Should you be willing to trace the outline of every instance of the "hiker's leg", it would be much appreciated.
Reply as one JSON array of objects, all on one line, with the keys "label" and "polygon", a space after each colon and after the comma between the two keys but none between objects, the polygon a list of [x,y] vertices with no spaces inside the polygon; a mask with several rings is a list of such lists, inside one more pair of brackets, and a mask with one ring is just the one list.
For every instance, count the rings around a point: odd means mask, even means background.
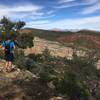
[{"label": "hiker's leg", "polygon": [[5,67],[7,68],[9,64],[8,65],[8,61],[7,60],[5,65],[7,65]]},{"label": "hiker's leg", "polygon": [[5,66],[3,70],[4,72],[7,71],[7,70],[9,66],[9,63],[10,62],[6,61]]},{"label": "hiker's leg", "polygon": [[12,62],[10,60],[8,63],[9,65],[8,70],[11,70],[12,68]]},{"label": "hiker's leg", "polygon": [[6,67],[5,65],[6,69],[9,65],[9,62],[7,60],[6,63]]},{"label": "hiker's leg", "polygon": [[10,53],[8,57],[9,62],[9,66],[8,70],[11,71],[12,69],[12,63],[14,58],[13,53]]},{"label": "hiker's leg", "polygon": [[6,70],[9,66],[9,63],[8,56],[9,55],[5,54],[5,59],[6,61],[5,68]]}]

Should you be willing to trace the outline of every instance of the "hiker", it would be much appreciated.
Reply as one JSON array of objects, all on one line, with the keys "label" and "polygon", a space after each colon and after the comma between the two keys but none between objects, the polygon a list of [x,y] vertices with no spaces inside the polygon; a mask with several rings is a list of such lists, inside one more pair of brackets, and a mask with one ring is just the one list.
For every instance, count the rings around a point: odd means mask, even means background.
[{"label": "hiker", "polygon": [[4,50],[4,54],[6,62],[6,67],[5,65],[4,71],[10,72],[12,69],[12,63],[14,59],[14,55],[15,45],[13,41],[11,40],[10,36],[7,36],[6,39],[6,41],[3,41],[1,44],[2,49]]}]

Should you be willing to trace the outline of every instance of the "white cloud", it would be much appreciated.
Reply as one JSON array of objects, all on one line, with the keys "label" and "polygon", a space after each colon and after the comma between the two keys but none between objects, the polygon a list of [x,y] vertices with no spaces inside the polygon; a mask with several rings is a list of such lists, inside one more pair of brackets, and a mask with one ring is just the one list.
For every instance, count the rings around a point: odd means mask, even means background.
[{"label": "white cloud", "polygon": [[46,13],[49,15],[54,14],[56,11],[55,10],[51,10]]},{"label": "white cloud", "polygon": [[10,6],[6,7],[8,6],[0,6],[0,11],[5,12],[5,11],[12,12],[24,12],[35,11],[40,10],[41,7],[34,5],[28,4],[30,5],[25,4],[27,5],[21,5],[9,7]]},{"label": "white cloud", "polygon": [[0,5],[0,17],[5,16],[13,18],[18,18],[16,19],[23,18],[29,14],[29,15],[31,14],[35,15],[33,14],[38,14],[38,15],[42,13],[39,12],[43,7],[36,5],[30,4],[26,4],[22,5],[20,4],[18,5],[10,6]]},{"label": "white cloud", "polygon": [[83,3],[85,1],[85,3],[89,4],[93,4],[99,1],[99,0],[83,0]]},{"label": "white cloud", "polygon": [[32,21],[28,23],[27,22],[27,26],[36,25],[41,25],[46,24],[51,22],[48,20],[39,20],[37,21]]},{"label": "white cloud", "polygon": [[47,23],[39,24],[39,21],[37,25],[35,24],[34,23],[34,22],[29,25],[32,27],[46,29],[55,29],[53,28],[62,29],[88,29],[99,30],[100,32],[99,26],[100,28],[100,16],[96,16],[94,17],[83,18],[77,19],[66,19],[55,21],[48,21]]},{"label": "white cloud", "polygon": [[75,1],[77,0],[59,0],[58,3],[66,3]]},{"label": "white cloud", "polygon": [[[28,21],[34,21],[41,20],[45,20],[51,18],[55,16],[55,11],[51,10],[45,12],[44,9],[46,7],[41,6],[28,3],[23,3],[25,4],[19,4],[11,6],[4,5],[0,5],[0,18],[3,16],[5,16],[11,19],[17,20],[21,19],[19,20],[23,20],[27,22]],[[42,23],[44,21],[40,22]]]},{"label": "white cloud", "polygon": [[[55,8],[59,9],[66,8],[73,7],[81,5],[81,4],[80,4],[76,2],[77,3],[66,4],[66,3],[58,6],[58,5],[53,8]],[[83,5],[84,4],[82,4],[82,5]]]},{"label": "white cloud", "polygon": [[100,11],[100,2],[98,3],[97,3],[93,5],[87,7],[83,9],[82,14],[89,14],[93,13],[97,11]]},{"label": "white cloud", "polygon": [[49,15],[45,16],[30,16],[30,19],[33,20],[40,20],[49,19],[57,15],[53,14],[51,15],[47,16]]},{"label": "white cloud", "polygon": [[[76,0],[60,0],[58,3],[58,5],[57,5],[53,8],[59,8],[59,9],[73,7],[78,6],[82,6],[86,5],[87,6],[100,2],[99,0],[80,0],[80,2],[79,2]],[[60,2],[62,1],[62,3],[60,3],[60,6],[59,3]],[[68,1],[70,2],[67,2]]]}]

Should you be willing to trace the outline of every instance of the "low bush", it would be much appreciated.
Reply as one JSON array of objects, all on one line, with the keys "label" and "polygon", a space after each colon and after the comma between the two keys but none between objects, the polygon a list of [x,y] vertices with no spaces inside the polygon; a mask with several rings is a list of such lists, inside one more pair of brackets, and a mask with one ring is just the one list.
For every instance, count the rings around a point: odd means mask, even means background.
[{"label": "low bush", "polygon": [[[16,64],[21,67],[21,68],[30,70],[30,71],[38,76],[42,81],[47,83],[52,81],[53,85],[55,85],[55,88],[58,93],[65,94],[69,97],[69,100],[91,100],[92,97],[92,100],[96,100],[96,98],[99,98],[99,86],[98,84],[96,88],[95,85],[99,83],[100,79],[100,71],[96,69],[93,63],[91,63],[91,59],[89,62],[89,60],[81,59],[77,58],[77,57],[72,60],[68,60],[65,58],[56,57],[50,56],[50,54],[47,50],[42,54],[36,55],[32,54],[26,57],[19,53],[20,55],[18,59],[19,59]],[[95,95],[95,96],[93,95],[94,93]]]}]

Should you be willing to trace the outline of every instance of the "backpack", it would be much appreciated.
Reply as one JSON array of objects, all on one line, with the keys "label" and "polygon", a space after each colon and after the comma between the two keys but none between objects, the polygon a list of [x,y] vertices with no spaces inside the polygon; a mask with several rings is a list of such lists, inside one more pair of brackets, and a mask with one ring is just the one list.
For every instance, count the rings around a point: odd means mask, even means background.
[{"label": "backpack", "polygon": [[5,44],[5,54],[10,54],[11,52],[11,46],[10,48],[11,41],[8,43],[4,42]]}]

